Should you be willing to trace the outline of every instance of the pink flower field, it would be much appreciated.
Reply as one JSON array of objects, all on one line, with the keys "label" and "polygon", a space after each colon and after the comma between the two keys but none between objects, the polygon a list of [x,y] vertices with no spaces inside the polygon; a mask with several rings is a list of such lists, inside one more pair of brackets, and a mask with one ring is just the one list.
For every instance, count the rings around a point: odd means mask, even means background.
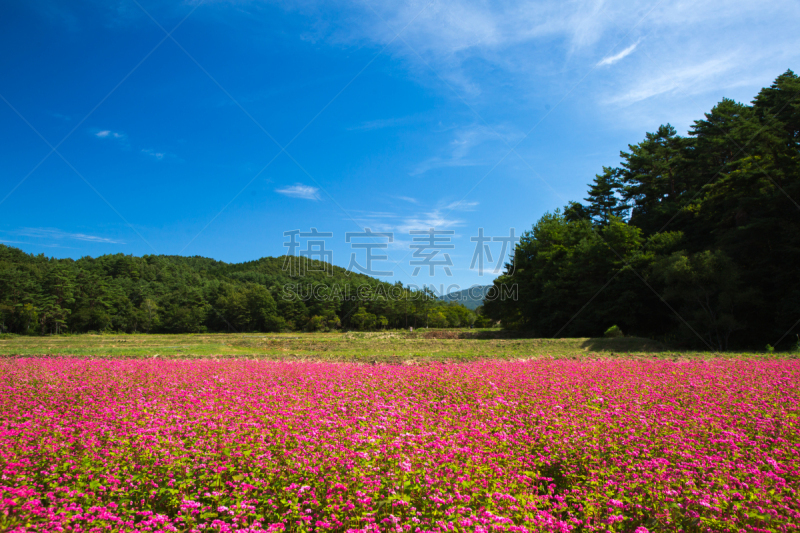
[{"label": "pink flower field", "polygon": [[244,532],[319,531],[468,532],[601,531],[796,531],[800,526],[800,393],[800,364],[795,361],[517,361],[418,366],[361,366],[344,364],[236,361],[126,361],[17,359],[0,362],[0,531],[207,531]]}]

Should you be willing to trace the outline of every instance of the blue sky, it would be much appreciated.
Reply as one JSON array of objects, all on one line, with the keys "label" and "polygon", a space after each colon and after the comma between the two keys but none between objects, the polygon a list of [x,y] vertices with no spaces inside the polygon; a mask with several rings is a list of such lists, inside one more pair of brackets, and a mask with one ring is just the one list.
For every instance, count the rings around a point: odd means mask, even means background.
[{"label": "blue sky", "polygon": [[[617,165],[619,151],[668,121],[681,132],[724,96],[746,102],[787,68],[800,69],[800,4],[794,0],[751,1],[671,0],[488,2],[449,1],[423,2],[211,1],[199,2],[10,0],[0,8],[0,241],[34,253],[74,258],[112,253],[201,255],[235,263],[286,252],[284,230],[333,232],[326,243],[335,264],[346,267],[354,250],[361,265],[365,254],[344,241],[346,232],[393,232],[388,261],[375,261],[372,269],[394,271],[389,280],[438,286],[488,284],[495,276],[488,261],[483,277],[470,267],[479,227],[490,237],[528,230],[543,213],[584,197],[587,184],[604,165]],[[411,229],[453,230],[451,277],[441,268],[412,277]],[[495,261],[501,244],[490,243]]]}]

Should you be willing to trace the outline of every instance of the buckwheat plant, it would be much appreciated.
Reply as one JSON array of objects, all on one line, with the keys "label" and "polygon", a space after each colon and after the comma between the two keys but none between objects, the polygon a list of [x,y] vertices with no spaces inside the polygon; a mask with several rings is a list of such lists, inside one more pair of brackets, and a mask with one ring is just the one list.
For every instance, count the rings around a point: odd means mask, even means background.
[{"label": "buckwheat plant", "polygon": [[797,531],[800,526],[800,393],[800,365],[797,361],[649,362],[638,360],[489,362],[411,367],[250,361],[126,361],[17,359],[0,362],[0,530],[16,532],[174,531],[189,532],[514,532]]}]

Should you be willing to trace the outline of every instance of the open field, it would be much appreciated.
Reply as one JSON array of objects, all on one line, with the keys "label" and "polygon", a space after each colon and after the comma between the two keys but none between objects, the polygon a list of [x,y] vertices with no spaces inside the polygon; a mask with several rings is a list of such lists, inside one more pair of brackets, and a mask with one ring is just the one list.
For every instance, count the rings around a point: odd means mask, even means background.
[{"label": "open field", "polygon": [[0,360],[0,530],[18,532],[158,531],[267,533],[288,532],[527,532],[796,531],[800,523],[800,363],[796,361],[709,360],[561,360],[495,361],[415,366],[249,360],[109,360],[16,358]]},{"label": "open field", "polygon": [[41,356],[45,355],[126,358],[242,357],[253,358],[401,364],[446,361],[452,362],[491,359],[642,357],[661,358],[770,358],[769,354],[690,352],[671,350],[658,342],[638,338],[552,339],[504,338],[504,334],[495,330],[423,330],[413,332],[397,331],[362,333],[218,334],[147,335],[143,334],[50,336],[41,337],[15,336],[0,338],[0,356]]},{"label": "open field", "polygon": [[281,533],[415,533],[463,531],[473,533],[717,531],[796,531],[800,526],[800,362],[792,355],[677,352],[647,339],[508,339],[496,331],[422,330],[413,332],[240,335],[88,335],[49,337],[3,337],[0,344],[0,530],[19,533],[119,531]]}]

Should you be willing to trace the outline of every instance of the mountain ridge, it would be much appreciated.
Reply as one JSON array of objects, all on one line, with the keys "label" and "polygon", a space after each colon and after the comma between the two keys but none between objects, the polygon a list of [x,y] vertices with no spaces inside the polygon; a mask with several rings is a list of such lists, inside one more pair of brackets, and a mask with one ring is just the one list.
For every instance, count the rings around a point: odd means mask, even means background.
[{"label": "mountain ridge", "polygon": [[457,291],[438,297],[439,300],[447,302],[455,302],[465,306],[469,309],[473,310],[482,305],[487,292],[494,286],[490,284],[491,285],[474,285],[470,288]]}]

